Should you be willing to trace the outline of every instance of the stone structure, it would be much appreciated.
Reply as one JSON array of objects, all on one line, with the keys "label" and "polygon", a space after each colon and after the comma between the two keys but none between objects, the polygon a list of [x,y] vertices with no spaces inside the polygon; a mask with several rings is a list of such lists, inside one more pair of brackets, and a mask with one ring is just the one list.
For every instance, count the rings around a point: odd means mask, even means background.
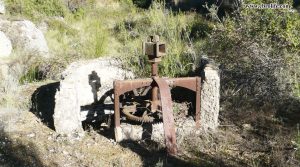
[{"label": "stone structure", "polygon": [[0,58],[4,57],[8,57],[11,54],[12,50],[12,45],[10,40],[1,30],[0,33]]},{"label": "stone structure", "polygon": [[[134,125],[125,123],[121,123],[121,140],[132,140],[136,141],[141,140],[150,139],[154,141],[163,145],[165,143],[164,140],[165,140],[163,128],[163,123],[157,123],[150,125]],[[177,143],[181,143],[182,139],[187,136],[191,134],[193,134],[201,132],[201,130],[197,130],[195,127],[195,122],[193,118],[191,117],[187,117],[189,118],[183,119],[175,120],[175,126]]]},{"label": "stone structure", "polygon": [[[60,84],[60,88],[56,95],[56,102],[54,116],[54,123],[56,131],[60,133],[64,133],[68,134],[74,132],[82,131],[82,126],[81,122],[85,119],[87,114],[79,109],[83,106],[91,104],[96,100],[98,100],[109,90],[113,88],[113,81],[116,79],[124,79],[128,77],[131,78],[133,75],[119,68],[116,63],[110,61],[105,59],[97,59],[99,60],[94,60],[72,63],[62,75],[63,79]],[[185,136],[191,133],[213,131],[218,127],[219,105],[219,101],[220,95],[219,91],[220,85],[219,70],[206,63],[205,68],[202,69],[201,76],[204,80],[202,85],[201,100],[200,129],[195,129],[195,122],[193,118],[181,119],[175,121],[176,126],[177,140],[181,140]],[[140,126],[122,123],[121,126],[121,138],[124,140],[128,139],[133,140],[137,140],[149,138],[160,143],[164,143],[164,139],[163,124],[161,123],[150,125],[146,125]],[[150,135],[149,132],[153,132]]]},{"label": "stone structure", "polygon": [[49,51],[47,43],[43,34],[32,22],[27,20],[17,21],[0,20],[0,31],[3,31],[8,37],[11,40],[13,48],[17,48],[25,52],[32,53],[45,57],[49,57]]},{"label": "stone structure", "polygon": [[[63,72],[62,76],[62,80],[60,83],[60,87],[56,94],[55,99],[54,122],[55,129],[59,133],[63,133],[67,134],[78,131],[82,131],[82,125],[81,121],[85,120],[88,113],[80,110],[84,106],[88,106],[102,98],[104,94],[113,88],[113,81],[116,79],[122,80],[126,78],[130,78],[134,76],[129,72],[127,72],[118,67],[118,63],[114,61],[106,59],[98,59],[96,60],[82,61],[73,63]],[[106,98],[106,103],[112,103],[110,98]]]},{"label": "stone structure", "polygon": [[65,134],[69,134],[77,132],[81,132],[83,130],[80,118],[80,105],[78,102],[78,95],[81,94],[77,91],[79,90],[76,83],[77,81],[75,81],[72,83],[65,82],[63,81],[60,85],[59,91],[56,93],[55,98],[54,120],[54,125],[55,129],[58,133]]},{"label": "stone structure", "polygon": [[219,105],[220,95],[220,81],[219,70],[213,66],[211,65],[206,65],[203,72],[204,74],[204,81],[202,85],[201,96],[201,106],[200,123],[203,130],[208,131],[206,130],[213,131],[218,127],[219,108],[220,104]]}]

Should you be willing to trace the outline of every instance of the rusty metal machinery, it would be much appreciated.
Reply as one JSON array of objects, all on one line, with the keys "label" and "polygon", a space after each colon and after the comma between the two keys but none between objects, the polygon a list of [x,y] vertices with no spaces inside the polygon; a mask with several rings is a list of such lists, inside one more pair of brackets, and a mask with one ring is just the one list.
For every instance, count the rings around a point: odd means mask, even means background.
[{"label": "rusty metal machinery", "polygon": [[[166,45],[160,42],[158,36],[150,36],[147,42],[143,43],[143,53],[148,56],[151,67],[152,78],[129,80],[114,80],[114,93],[115,125],[115,137],[117,142],[121,140],[120,138],[121,132],[117,130],[120,129],[120,121],[121,115],[120,111],[124,114],[127,119],[135,121],[146,122],[152,122],[162,119],[163,123],[166,146],[169,154],[173,155],[177,154],[176,139],[172,105],[171,93],[170,88],[177,87],[182,87],[194,91],[196,94],[196,110],[195,115],[196,127],[199,127],[200,109],[200,93],[201,81],[200,77],[169,78],[162,78],[158,76],[158,64],[166,52]],[[125,95],[127,100],[123,100]],[[149,97],[146,95],[152,95]]]}]

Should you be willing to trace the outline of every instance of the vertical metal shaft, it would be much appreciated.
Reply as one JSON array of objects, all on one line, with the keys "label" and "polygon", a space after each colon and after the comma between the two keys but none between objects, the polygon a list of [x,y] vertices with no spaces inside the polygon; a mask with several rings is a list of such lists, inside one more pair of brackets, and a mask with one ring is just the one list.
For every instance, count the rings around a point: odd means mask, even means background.
[{"label": "vertical metal shaft", "polygon": [[[158,108],[158,87],[155,82],[154,82],[152,86],[152,99],[151,112],[156,112],[156,111]],[[158,77],[158,63],[154,62],[155,63],[151,63],[152,67],[151,70],[152,74],[152,78],[157,77]]]},{"label": "vertical metal shaft", "polygon": [[114,110],[115,122],[115,127],[119,127],[120,125],[120,112],[119,95],[120,97],[119,92],[119,83],[120,82],[116,81],[114,83],[114,106],[115,112]]},{"label": "vertical metal shaft", "polygon": [[115,81],[114,84],[114,105],[115,113],[114,111],[115,121],[115,130],[114,128],[115,134],[115,138],[116,142],[119,142],[123,140],[121,127],[120,126],[120,103],[119,99],[120,95],[120,83],[119,81]]},{"label": "vertical metal shaft", "polygon": [[151,73],[152,77],[157,76],[158,76],[158,63],[156,62],[152,62],[151,65]]}]

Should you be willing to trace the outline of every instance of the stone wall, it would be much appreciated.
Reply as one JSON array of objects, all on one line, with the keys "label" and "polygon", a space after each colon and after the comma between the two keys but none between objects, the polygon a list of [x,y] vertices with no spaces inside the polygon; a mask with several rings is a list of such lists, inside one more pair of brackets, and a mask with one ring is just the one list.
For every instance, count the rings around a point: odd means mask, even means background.
[{"label": "stone wall", "polygon": [[[78,131],[82,131],[82,125],[81,121],[85,120],[89,114],[93,115],[98,113],[89,113],[89,111],[80,110],[82,108],[86,108],[96,102],[105,97],[106,93],[110,91],[113,87],[113,81],[116,79],[122,80],[124,79],[134,77],[130,72],[127,72],[118,67],[118,63],[112,60],[106,59],[98,59],[96,60],[81,61],[73,63],[63,72],[59,90],[57,92],[55,98],[54,123],[55,128],[58,133],[63,133],[67,134]],[[110,97],[105,99],[105,103],[112,104]],[[110,96],[113,94],[109,94]]]},{"label": "stone wall", "polygon": [[214,131],[218,126],[219,109],[220,103],[219,105],[220,95],[220,78],[218,69],[217,69],[212,66],[208,66],[204,68],[204,72],[205,78],[203,81],[201,93],[201,107],[200,122],[201,126],[205,131],[209,130],[210,131]]}]

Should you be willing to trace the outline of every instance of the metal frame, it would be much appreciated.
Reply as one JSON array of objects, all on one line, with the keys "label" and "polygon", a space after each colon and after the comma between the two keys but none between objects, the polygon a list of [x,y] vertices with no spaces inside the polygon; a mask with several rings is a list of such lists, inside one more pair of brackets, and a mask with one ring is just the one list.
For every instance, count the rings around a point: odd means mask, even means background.
[{"label": "metal frame", "polygon": [[174,121],[173,114],[171,94],[170,87],[182,87],[194,91],[196,94],[196,113],[195,115],[196,127],[200,127],[200,109],[201,77],[168,78],[160,78],[158,75],[158,64],[161,60],[161,58],[166,52],[165,44],[159,42],[159,36],[151,36],[150,41],[143,43],[143,48],[144,54],[148,55],[149,61],[152,67],[152,77],[146,79],[124,80],[123,81],[119,80],[114,80],[114,89],[115,129],[115,137],[117,142],[122,140],[121,136],[120,125],[120,96],[125,93],[140,88],[144,87],[151,86],[151,112],[155,112],[160,108],[162,112],[163,117],[163,121],[165,140],[168,154],[174,155],[177,154],[176,138]]}]

